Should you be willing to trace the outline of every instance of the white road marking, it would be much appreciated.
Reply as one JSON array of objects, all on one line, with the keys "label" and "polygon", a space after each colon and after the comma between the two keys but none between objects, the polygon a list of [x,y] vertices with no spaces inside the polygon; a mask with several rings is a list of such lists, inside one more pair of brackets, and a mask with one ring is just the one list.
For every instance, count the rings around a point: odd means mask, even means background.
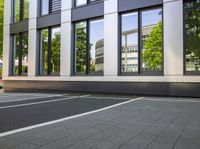
[{"label": "white road marking", "polygon": [[4,109],[11,108],[20,107],[33,105],[42,104],[53,102],[57,102],[60,101],[73,99],[85,97],[90,96],[88,95],[84,95],[82,96],[74,96],[66,98],[57,99],[45,101],[31,103],[21,104],[16,105],[6,106],[0,107],[0,109]]},{"label": "white road marking", "polygon": [[[62,96],[64,95],[52,95],[50,96],[43,96],[39,97],[39,96],[31,98],[21,99],[17,100],[19,99],[14,100],[4,101],[0,101],[0,103],[6,103],[13,102],[24,101],[36,99],[43,99],[53,97],[57,97]],[[65,95],[67,95],[66,93]]]},{"label": "white road marking", "polygon": [[121,100],[129,100],[134,98],[132,97],[133,98],[129,97],[131,98],[121,97],[111,97],[107,96],[109,97],[97,96],[90,96],[92,97],[88,97],[86,98],[97,99],[107,99],[105,100],[110,99],[114,100],[112,99]]},{"label": "white road marking", "polygon": [[133,99],[123,102],[116,104],[106,107],[96,110],[95,110],[88,112],[87,112],[80,114],[68,117],[56,120],[48,122],[35,125],[22,128],[6,132],[2,133],[0,133],[0,137],[4,137],[9,135],[14,134],[21,132],[22,132],[33,129],[46,126],[65,121],[72,119],[81,117],[92,114],[103,111],[116,107],[126,104],[139,100],[143,99],[145,97],[140,97]]},{"label": "white road marking", "polygon": [[140,100],[146,101],[150,101],[159,102],[163,101],[164,102],[187,102],[196,103],[200,103],[200,100],[194,100],[190,99],[192,100],[180,99],[152,99],[144,98],[146,99],[142,99]]}]

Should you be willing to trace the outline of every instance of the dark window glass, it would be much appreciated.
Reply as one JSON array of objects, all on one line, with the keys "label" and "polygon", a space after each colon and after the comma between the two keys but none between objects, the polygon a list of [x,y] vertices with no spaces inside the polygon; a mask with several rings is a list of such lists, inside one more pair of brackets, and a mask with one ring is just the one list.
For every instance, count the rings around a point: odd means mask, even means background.
[{"label": "dark window glass", "polygon": [[200,0],[192,0],[188,1],[185,1],[184,5],[185,13],[185,68],[186,72],[200,72]]},{"label": "dark window glass", "polygon": [[40,33],[40,48],[39,65],[39,75],[59,75],[60,71],[60,27],[53,27],[55,28],[49,27],[51,28],[41,30]]},{"label": "dark window glass", "polygon": [[89,68],[90,73],[97,72],[95,73],[101,72],[99,73],[103,73],[104,63],[103,64],[104,60],[104,35],[103,20],[96,20],[94,21],[90,21],[90,26],[89,24],[90,30],[89,36],[90,42],[90,51],[89,55],[90,63],[90,70]]},{"label": "dark window glass", "polygon": [[80,22],[75,24],[75,66],[76,64],[75,69],[75,73],[86,73],[86,52],[87,44],[86,46],[87,42],[87,35],[86,22]]},{"label": "dark window glass", "polygon": [[122,41],[121,46],[122,44],[121,51],[121,72],[138,72],[138,14],[137,12],[135,13],[131,13],[122,15]]},{"label": "dark window glass", "polygon": [[18,22],[24,20],[24,19],[28,19],[29,17],[29,0],[13,0],[14,8],[13,17],[14,15],[14,22]]},{"label": "dark window glass", "polygon": [[122,14],[121,17],[121,72],[124,73],[149,74],[153,74],[158,72],[159,74],[162,73],[163,67],[162,69],[163,63],[163,48],[162,41],[163,43],[162,36],[162,10],[161,8],[157,8],[155,9],[151,9],[130,13]]},{"label": "dark window glass", "polygon": [[75,23],[75,68],[74,70],[75,74],[92,75],[103,75],[104,61],[104,21],[101,19],[97,19],[95,20],[89,20],[81,22]]},{"label": "dark window glass", "polygon": [[161,71],[162,69],[162,46],[162,9],[152,9],[154,10],[142,11],[142,26],[141,30],[142,34],[141,40],[142,44],[142,71]]},{"label": "dark window glass", "polygon": [[20,33],[13,36],[13,65],[12,70],[13,68],[12,74],[15,75],[27,75],[28,69],[28,32],[23,32],[25,33]]}]

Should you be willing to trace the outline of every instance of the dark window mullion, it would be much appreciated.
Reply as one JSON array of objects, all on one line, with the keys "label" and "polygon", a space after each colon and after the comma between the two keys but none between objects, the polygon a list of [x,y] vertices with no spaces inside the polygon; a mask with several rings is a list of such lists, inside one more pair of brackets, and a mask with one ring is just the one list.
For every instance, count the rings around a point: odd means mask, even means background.
[{"label": "dark window mullion", "polygon": [[52,13],[52,0],[49,0],[49,13]]},{"label": "dark window mullion", "polygon": [[141,10],[139,10],[138,13],[138,65],[139,69],[138,67],[138,73],[141,74],[142,72],[142,21]]},{"label": "dark window mullion", "polygon": [[19,33],[19,49],[18,53],[19,51],[18,55],[19,57],[18,68],[19,72],[18,70],[18,75],[21,75],[22,73],[22,61],[23,47],[22,43],[23,37],[23,33]]},{"label": "dark window mullion", "polygon": [[89,33],[90,27],[89,23],[90,24],[89,20],[88,19],[86,22],[86,74],[89,74],[90,68],[90,53],[89,49],[90,45],[89,41],[90,31]]},{"label": "dark window mullion", "polygon": [[52,30],[50,26],[48,29],[48,73],[47,71],[48,75],[50,75],[52,70],[51,61],[52,52],[51,49],[52,49],[51,44],[52,43],[51,38],[51,34]]},{"label": "dark window mullion", "polygon": [[20,20],[21,22],[24,18],[24,0],[20,0]]}]

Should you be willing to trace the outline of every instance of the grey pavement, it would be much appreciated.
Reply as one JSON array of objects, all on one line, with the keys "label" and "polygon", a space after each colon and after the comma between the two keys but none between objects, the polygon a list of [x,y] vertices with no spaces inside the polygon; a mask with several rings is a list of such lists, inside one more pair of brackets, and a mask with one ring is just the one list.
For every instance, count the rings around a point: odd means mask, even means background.
[{"label": "grey pavement", "polygon": [[200,149],[200,99],[178,98],[150,97],[145,97],[145,98],[122,105],[99,112],[76,118],[50,125],[21,132],[3,137],[0,138],[0,149]]}]

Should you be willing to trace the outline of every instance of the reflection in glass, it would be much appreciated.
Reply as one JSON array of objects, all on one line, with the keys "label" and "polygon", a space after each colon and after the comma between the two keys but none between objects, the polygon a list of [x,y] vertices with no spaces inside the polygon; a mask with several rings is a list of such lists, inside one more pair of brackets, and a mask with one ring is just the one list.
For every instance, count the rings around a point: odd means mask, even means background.
[{"label": "reflection in glass", "polygon": [[76,6],[78,6],[82,5],[87,4],[87,0],[76,0]]},{"label": "reflection in glass", "polygon": [[26,32],[22,34],[22,38],[23,36],[22,41],[22,66],[21,71],[22,75],[27,75],[28,69],[28,32]]},{"label": "reflection in glass", "polygon": [[184,4],[185,12],[185,67],[187,68],[185,68],[187,72],[200,72],[200,0],[194,0],[190,1],[186,1]]},{"label": "reflection in glass", "polygon": [[141,39],[142,37],[142,71],[158,71],[162,70],[162,9],[152,9],[154,10],[143,11],[142,14],[142,28],[141,30],[142,34]]},{"label": "reflection in glass", "polygon": [[20,0],[14,0],[14,22],[16,22],[20,21]]},{"label": "reflection in glass", "polygon": [[23,6],[24,4],[23,9],[23,16],[24,14],[23,19],[28,19],[29,17],[29,0],[24,0]]},{"label": "reflection in glass", "polygon": [[45,30],[41,30],[40,37],[40,75],[47,75],[48,73],[48,29],[43,29]]},{"label": "reflection in glass", "polygon": [[87,34],[86,27],[86,22],[80,22],[75,24],[75,73],[86,73],[86,46],[87,48],[86,44],[87,36],[86,38]]},{"label": "reflection in glass", "polygon": [[122,33],[121,54],[121,72],[138,72],[138,13],[129,13],[131,14],[126,14],[122,15]]},{"label": "reflection in glass", "polygon": [[90,38],[89,36],[90,42],[90,55],[89,53],[90,59],[90,67],[89,72],[91,73],[96,72],[103,73],[103,68],[104,68],[103,64],[104,58],[104,27],[103,23],[104,24],[103,20],[97,20],[93,21],[90,21],[90,26],[89,24],[90,30]]},{"label": "reflection in glass", "polygon": [[49,13],[49,0],[41,0],[41,15],[45,15]]},{"label": "reflection in glass", "polygon": [[14,75],[18,75],[19,73],[19,34],[17,34],[13,36],[13,41],[14,39],[13,44],[14,42],[13,47],[14,50],[13,51],[13,59],[14,57],[13,66],[13,73]]},{"label": "reflection in glass", "polygon": [[60,72],[60,27],[56,27],[58,28],[52,28],[51,43],[51,57],[52,55],[51,60],[51,71],[52,75],[58,75]]}]

